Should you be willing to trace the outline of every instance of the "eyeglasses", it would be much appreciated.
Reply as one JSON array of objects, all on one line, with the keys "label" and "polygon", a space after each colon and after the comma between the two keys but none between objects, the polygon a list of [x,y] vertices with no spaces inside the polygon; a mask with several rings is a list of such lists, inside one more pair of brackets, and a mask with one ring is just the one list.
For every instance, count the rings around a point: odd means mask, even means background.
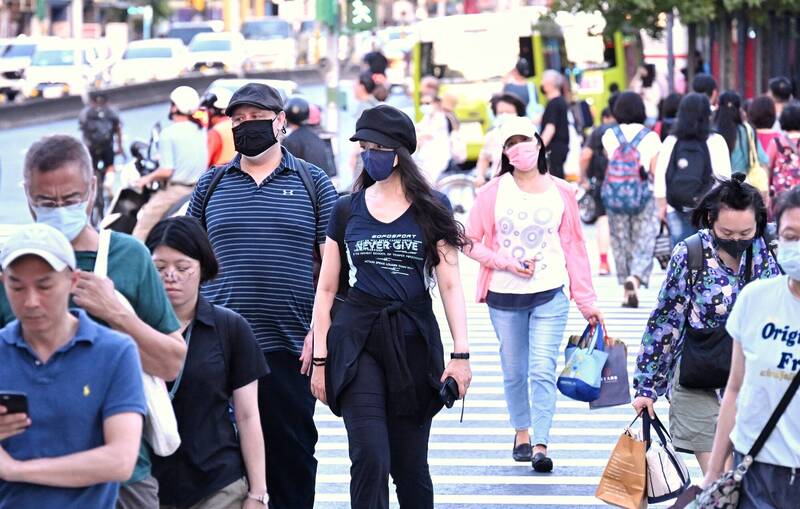
[{"label": "eyeglasses", "polygon": [[66,200],[57,200],[46,198],[37,200],[33,200],[30,202],[33,207],[50,208],[50,209],[55,208],[75,206],[85,202],[87,199],[82,193],[81,195],[70,198]]},{"label": "eyeglasses", "polygon": [[196,269],[189,267],[177,267],[170,271],[168,267],[156,267],[162,279],[167,280],[171,280],[177,282],[185,282],[196,273]]}]

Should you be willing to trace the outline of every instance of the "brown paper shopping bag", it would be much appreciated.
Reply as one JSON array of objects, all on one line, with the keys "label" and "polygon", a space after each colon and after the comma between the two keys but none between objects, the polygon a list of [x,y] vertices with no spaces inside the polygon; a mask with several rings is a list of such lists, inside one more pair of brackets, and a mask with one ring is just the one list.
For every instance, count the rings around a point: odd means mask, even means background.
[{"label": "brown paper shopping bag", "polygon": [[646,447],[645,442],[634,437],[629,427],[623,433],[619,439],[613,451],[601,478],[595,495],[605,502],[628,509],[638,509],[646,507]]}]

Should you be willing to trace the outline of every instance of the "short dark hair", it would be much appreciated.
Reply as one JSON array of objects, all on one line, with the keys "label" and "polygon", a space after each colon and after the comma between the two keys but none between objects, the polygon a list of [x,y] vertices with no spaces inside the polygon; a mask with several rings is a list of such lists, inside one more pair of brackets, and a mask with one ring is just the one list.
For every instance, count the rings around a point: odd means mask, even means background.
[{"label": "short dark hair", "polygon": [[774,100],[766,95],[761,95],[752,100],[747,110],[747,115],[748,119],[753,126],[758,129],[767,129],[772,128],[775,123],[776,117],[776,112]]},{"label": "short dark hair", "polygon": [[189,216],[179,216],[165,219],[156,224],[147,236],[145,244],[152,254],[160,246],[169,247],[178,251],[188,257],[198,261],[201,268],[201,283],[214,279],[218,275],[219,265],[206,232],[196,218]]},{"label": "short dark hair", "polygon": [[791,209],[800,208],[800,186],[797,186],[781,194],[777,199],[774,210],[774,214],[778,231],[779,233],[781,218],[785,212]]},{"label": "short dark hair", "polygon": [[794,103],[788,103],[783,109],[780,116],[780,127],[785,131],[800,131],[800,104]]},{"label": "short dark hair", "polygon": [[489,102],[492,110],[493,115],[497,116],[497,107],[498,103],[502,102],[513,105],[518,116],[522,117],[526,115],[526,108],[523,100],[514,94],[509,92],[494,94]]},{"label": "short dark hair", "polygon": [[633,92],[627,91],[619,94],[612,110],[615,118],[619,124],[634,124],[636,123],[643,124],[647,118],[644,103],[640,95]]},{"label": "short dark hair", "polygon": [[25,182],[29,182],[33,172],[40,172],[44,173],[62,168],[69,164],[77,165],[84,177],[86,182],[91,182],[93,175],[93,168],[91,156],[83,143],[74,137],[66,135],[49,135],[41,138],[32,144],[25,156],[23,175]]},{"label": "short dark hair", "polygon": [[372,77],[372,73],[369,71],[364,71],[359,76],[359,82],[366,90],[370,94],[372,94],[376,86],[376,85]]},{"label": "short dark hair", "polygon": [[771,78],[768,83],[769,88],[772,95],[778,102],[788,102],[791,98],[793,94],[793,87],[791,81],[786,77],[780,76]]},{"label": "short dark hair", "polygon": [[692,84],[692,90],[695,92],[705,94],[710,98],[718,87],[715,79],[710,74],[700,73],[694,77]]},{"label": "short dark hair", "polygon": [[660,106],[660,111],[662,119],[667,118],[676,118],[679,110],[680,105],[684,96],[679,93],[671,93],[663,100]]},{"label": "short dark hair", "polygon": [[692,213],[692,223],[698,229],[703,228],[712,229],[719,216],[720,210],[724,207],[739,211],[753,209],[757,226],[756,237],[763,235],[767,224],[767,210],[760,192],[753,186],[744,182],[745,177],[743,173],[733,174],[732,179],[717,179],[716,184],[706,193]]}]

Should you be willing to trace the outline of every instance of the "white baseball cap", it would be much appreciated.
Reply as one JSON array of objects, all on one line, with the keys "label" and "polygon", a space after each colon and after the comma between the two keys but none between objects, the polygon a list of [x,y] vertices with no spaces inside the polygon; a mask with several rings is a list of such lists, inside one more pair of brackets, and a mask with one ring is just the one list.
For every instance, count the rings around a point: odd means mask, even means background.
[{"label": "white baseball cap", "polygon": [[76,260],[73,248],[66,236],[51,226],[41,223],[36,223],[20,229],[8,238],[0,253],[0,266],[4,271],[16,260],[27,255],[38,256],[47,262],[55,271],[60,272],[67,268],[75,271],[76,265]]},{"label": "white baseball cap", "polygon": [[512,116],[504,119],[500,126],[501,144],[504,145],[509,138],[516,135],[521,135],[533,139],[537,136],[537,131],[535,126],[531,120],[527,117]]}]

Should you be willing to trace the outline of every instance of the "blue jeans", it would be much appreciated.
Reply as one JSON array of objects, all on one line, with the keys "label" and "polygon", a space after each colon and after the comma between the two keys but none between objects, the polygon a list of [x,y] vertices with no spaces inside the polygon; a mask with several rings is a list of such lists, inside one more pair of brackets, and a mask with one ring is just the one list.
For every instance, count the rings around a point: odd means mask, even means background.
[{"label": "blue jeans", "polygon": [[563,338],[569,310],[569,299],[560,291],[552,300],[531,310],[521,310],[507,311],[489,307],[490,317],[500,343],[500,355],[504,381],[504,391],[511,423],[515,430],[528,430],[533,419],[533,430],[532,443],[547,445],[556,404],[556,364]]},{"label": "blue jeans", "polygon": [[667,213],[667,221],[669,228],[673,248],[680,242],[699,231],[691,224],[691,212],[686,212],[672,211]]}]

